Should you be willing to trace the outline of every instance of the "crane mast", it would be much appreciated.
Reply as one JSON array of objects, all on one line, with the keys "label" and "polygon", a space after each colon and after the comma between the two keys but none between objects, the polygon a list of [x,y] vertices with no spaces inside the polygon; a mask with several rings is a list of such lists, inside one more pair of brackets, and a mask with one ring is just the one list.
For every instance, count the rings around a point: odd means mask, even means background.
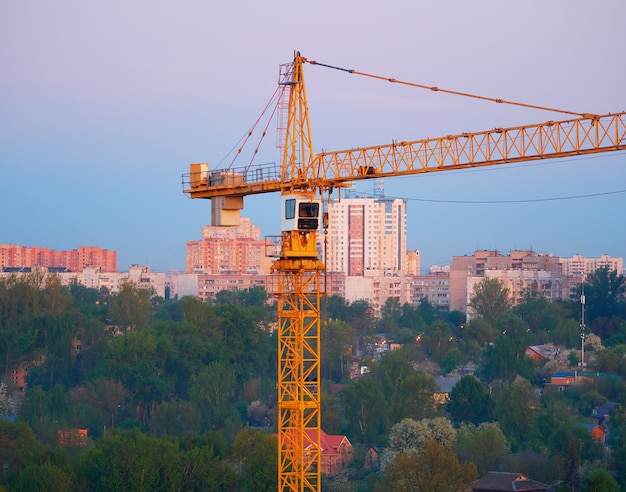
[{"label": "crane mast", "polygon": [[280,84],[290,88],[287,109],[287,123],[281,170],[281,182],[294,184],[281,190],[281,248],[279,256],[272,266],[268,292],[276,295],[278,315],[278,491],[317,491],[321,488],[320,469],[321,394],[320,353],[320,332],[321,274],[325,269],[318,257],[317,241],[321,203],[306,181],[293,182],[311,167],[314,156],[310,133],[307,101],[302,67],[303,60],[298,52],[292,64],[282,66]]},{"label": "crane mast", "polygon": [[190,197],[212,199],[212,225],[237,226],[244,196],[272,192],[281,192],[281,223],[280,250],[271,268],[273,274],[268,279],[268,292],[276,295],[278,311],[278,481],[280,491],[319,491],[321,486],[320,467],[321,448],[320,443],[321,422],[320,399],[320,305],[323,292],[321,278],[325,268],[317,252],[317,234],[320,229],[321,195],[335,188],[348,187],[356,180],[421,174],[449,170],[626,150],[626,112],[603,115],[582,114],[579,118],[419,140],[315,154],[312,144],[303,69],[307,60],[297,52],[292,63],[282,65],[278,84],[282,87],[281,115],[286,124],[281,128],[283,153],[280,166],[267,164],[211,171],[206,163],[190,164],[190,173],[183,175],[183,192]]}]

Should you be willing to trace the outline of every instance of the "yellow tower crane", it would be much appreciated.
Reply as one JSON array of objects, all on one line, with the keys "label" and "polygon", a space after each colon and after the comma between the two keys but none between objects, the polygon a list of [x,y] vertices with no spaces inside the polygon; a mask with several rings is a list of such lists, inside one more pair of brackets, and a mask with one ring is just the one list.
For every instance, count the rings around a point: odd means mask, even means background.
[{"label": "yellow tower crane", "polygon": [[319,491],[321,486],[320,467],[320,332],[321,278],[325,269],[317,250],[317,234],[322,224],[322,196],[336,188],[349,187],[356,180],[421,174],[432,172],[626,150],[626,112],[603,115],[577,113],[489,98],[410,83],[346,69],[339,70],[396,83],[498,102],[569,114],[571,119],[471,133],[315,154],[312,145],[303,70],[304,63],[339,69],[308,60],[297,52],[292,63],[281,65],[279,84],[280,97],[278,105],[283,152],[280,166],[265,164],[211,171],[207,163],[190,164],[190,173],[183,175],[183,190],[190,198],[212,199],[212,224],[218,226],[236,226],[245,195],[281,192],[281,234],[278,253],[268,283],[268,291],[276,295],[278,307],[278,482],[280,491]]}]

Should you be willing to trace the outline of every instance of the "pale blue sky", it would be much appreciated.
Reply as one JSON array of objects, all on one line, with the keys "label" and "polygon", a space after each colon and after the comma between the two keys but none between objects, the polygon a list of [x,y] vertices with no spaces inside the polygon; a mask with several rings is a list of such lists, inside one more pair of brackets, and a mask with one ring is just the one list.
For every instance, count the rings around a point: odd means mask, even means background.
[{"label": "pale blue sky", "polygon": [[[318,62],[428,85],[569,110],[602,114],[626,110],[626,4],[623,0],[491,1],[411,1],[323,0],[314,2],[254,1],[0,1],[0,243],[70,249],[88,244],[118,251],[118,268],[146,262],[157,271],[185,267],[186,241],[200,238],[200,228],[210,222],[210,202],[185,198],[180,181],[190,162],[219,163],[257,118],[276,87],[279,64],[290,62],[295,50]],[[386,180],[386,194],[408,199],[408,247],[422,251],[422,266],[449,264],[453,255],[471,254],[476,249],[526,249],[567,257],[574,254],[626,256],[626,152],[589,157]],[[559,119],[559,115],[504,106],[389,84],[306,64],[305,71],[315,151],[366,146]],[[279,233],[278,195],[247,197],[244,211],[266,236]],[[278,161],[278,152],[270,144],[257,162]],[[364,182],[358,189],[370,191],[374,183]],[[511,201],[520,203],[470,203]]]}]

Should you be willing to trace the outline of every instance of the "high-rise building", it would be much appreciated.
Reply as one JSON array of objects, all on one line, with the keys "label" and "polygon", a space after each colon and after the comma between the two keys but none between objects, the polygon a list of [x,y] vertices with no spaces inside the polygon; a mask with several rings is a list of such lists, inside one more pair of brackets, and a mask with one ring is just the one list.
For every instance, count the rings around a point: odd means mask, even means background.
[{"label": "high-rise building", "polygon": [[[343,274],[343,295],[347,301],[366,300],[377,313],[389,297],[394,297],[402,304],[408,301],[408,290],[405,285],[404,276],[407,266],[406,237],[406,202],[400,199],[385,198],[381,190],[374,198],[349,197],[331,201],[328,207],[328,231],[319,250],[324,253],[322,258],[330,275]],[[414,257],[413,268],[417,265]]]},{"label": "high-rise building", "polygon": [[325,259],[327,270],[333,272],[343,272],[348,276],[365,276],[367,272],[404,272],[406,263],[406,204],[405,200],[380,197],[374,198],[346,198],[331,201],[328,208],[329,222]]},{"label": "high-rise building", "polygon": [[260,238],[260,229],[254,226],[248,218],[241,218],[239,226],[228,227],[214,226],[210,225],[202,228],[202,239],[187,242],[187,273],[228,274],[268,274],[271,264],[271,259],[266,256],[266,240]]}]

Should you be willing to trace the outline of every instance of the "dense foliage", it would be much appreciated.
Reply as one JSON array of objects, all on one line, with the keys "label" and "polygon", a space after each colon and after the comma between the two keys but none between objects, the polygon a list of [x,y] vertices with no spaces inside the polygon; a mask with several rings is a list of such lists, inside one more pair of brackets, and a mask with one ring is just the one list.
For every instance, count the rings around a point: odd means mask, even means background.
[{"label": "dense foliage", "polygon": [[[15,490],[270,490],[276,487],[276,393],[277,341],[272,329],[277,316],[263,289],[220,293],[212,306],[190,297],[168,302],[128,283],[115,295],[75,285],[65,288],[57,277],[34,274],[0,280],[0,415],[19,417],[16,422],[0,420],[0,485]],[[626,371],[626,308],[623,276],[599,271],[584,285],[588,310],[585,369],[613,375],[563,392],[553,389],[539,390],[554,372],[576,369],[580,344],[580,304],[569,300],[550,303],[533,291],[523,293],[524,303],[511,308],[498,285],[488,279],[476,288],[470,305],[475,315],[468,323],[460,313],[441,313],[424,300],[417,308],[389,299],[376,319],[365,300],[348,303],[337,295],[324,299],[322,333],[322,419],[325,432],[346,434],[355,447],[353,464],[343,476],[324,480],[324,490],[412,490],[420,484],[439,484],[437,490],[453,490],[490,470],[517,471],[545,482],[589,487],[608,479],[598,471],[606,461],[603,448],[594,442],[583,424],[592,422],[592,408],[608,401],[623,402]],[[620,480],[625,478],[624,406],[618,406],[612,419],[611,446]],[[538,364],[524,354],[527,346],[548,342],[557,345],[564,355]],[[59,447],[58,430],[86,429],[89,437],[81,446]],[[451,375],[458,379],[447,405],[438,400],[437,376]],[[364,454],[371,448],[382,450],[383,466],[378,472],[364,467]],[[18,366],[27,369],[27,389],[22,393],[10,376]],[[431,475],[414,471],[428,464]],[[392,342],[403,348],[386,352]]]}]

